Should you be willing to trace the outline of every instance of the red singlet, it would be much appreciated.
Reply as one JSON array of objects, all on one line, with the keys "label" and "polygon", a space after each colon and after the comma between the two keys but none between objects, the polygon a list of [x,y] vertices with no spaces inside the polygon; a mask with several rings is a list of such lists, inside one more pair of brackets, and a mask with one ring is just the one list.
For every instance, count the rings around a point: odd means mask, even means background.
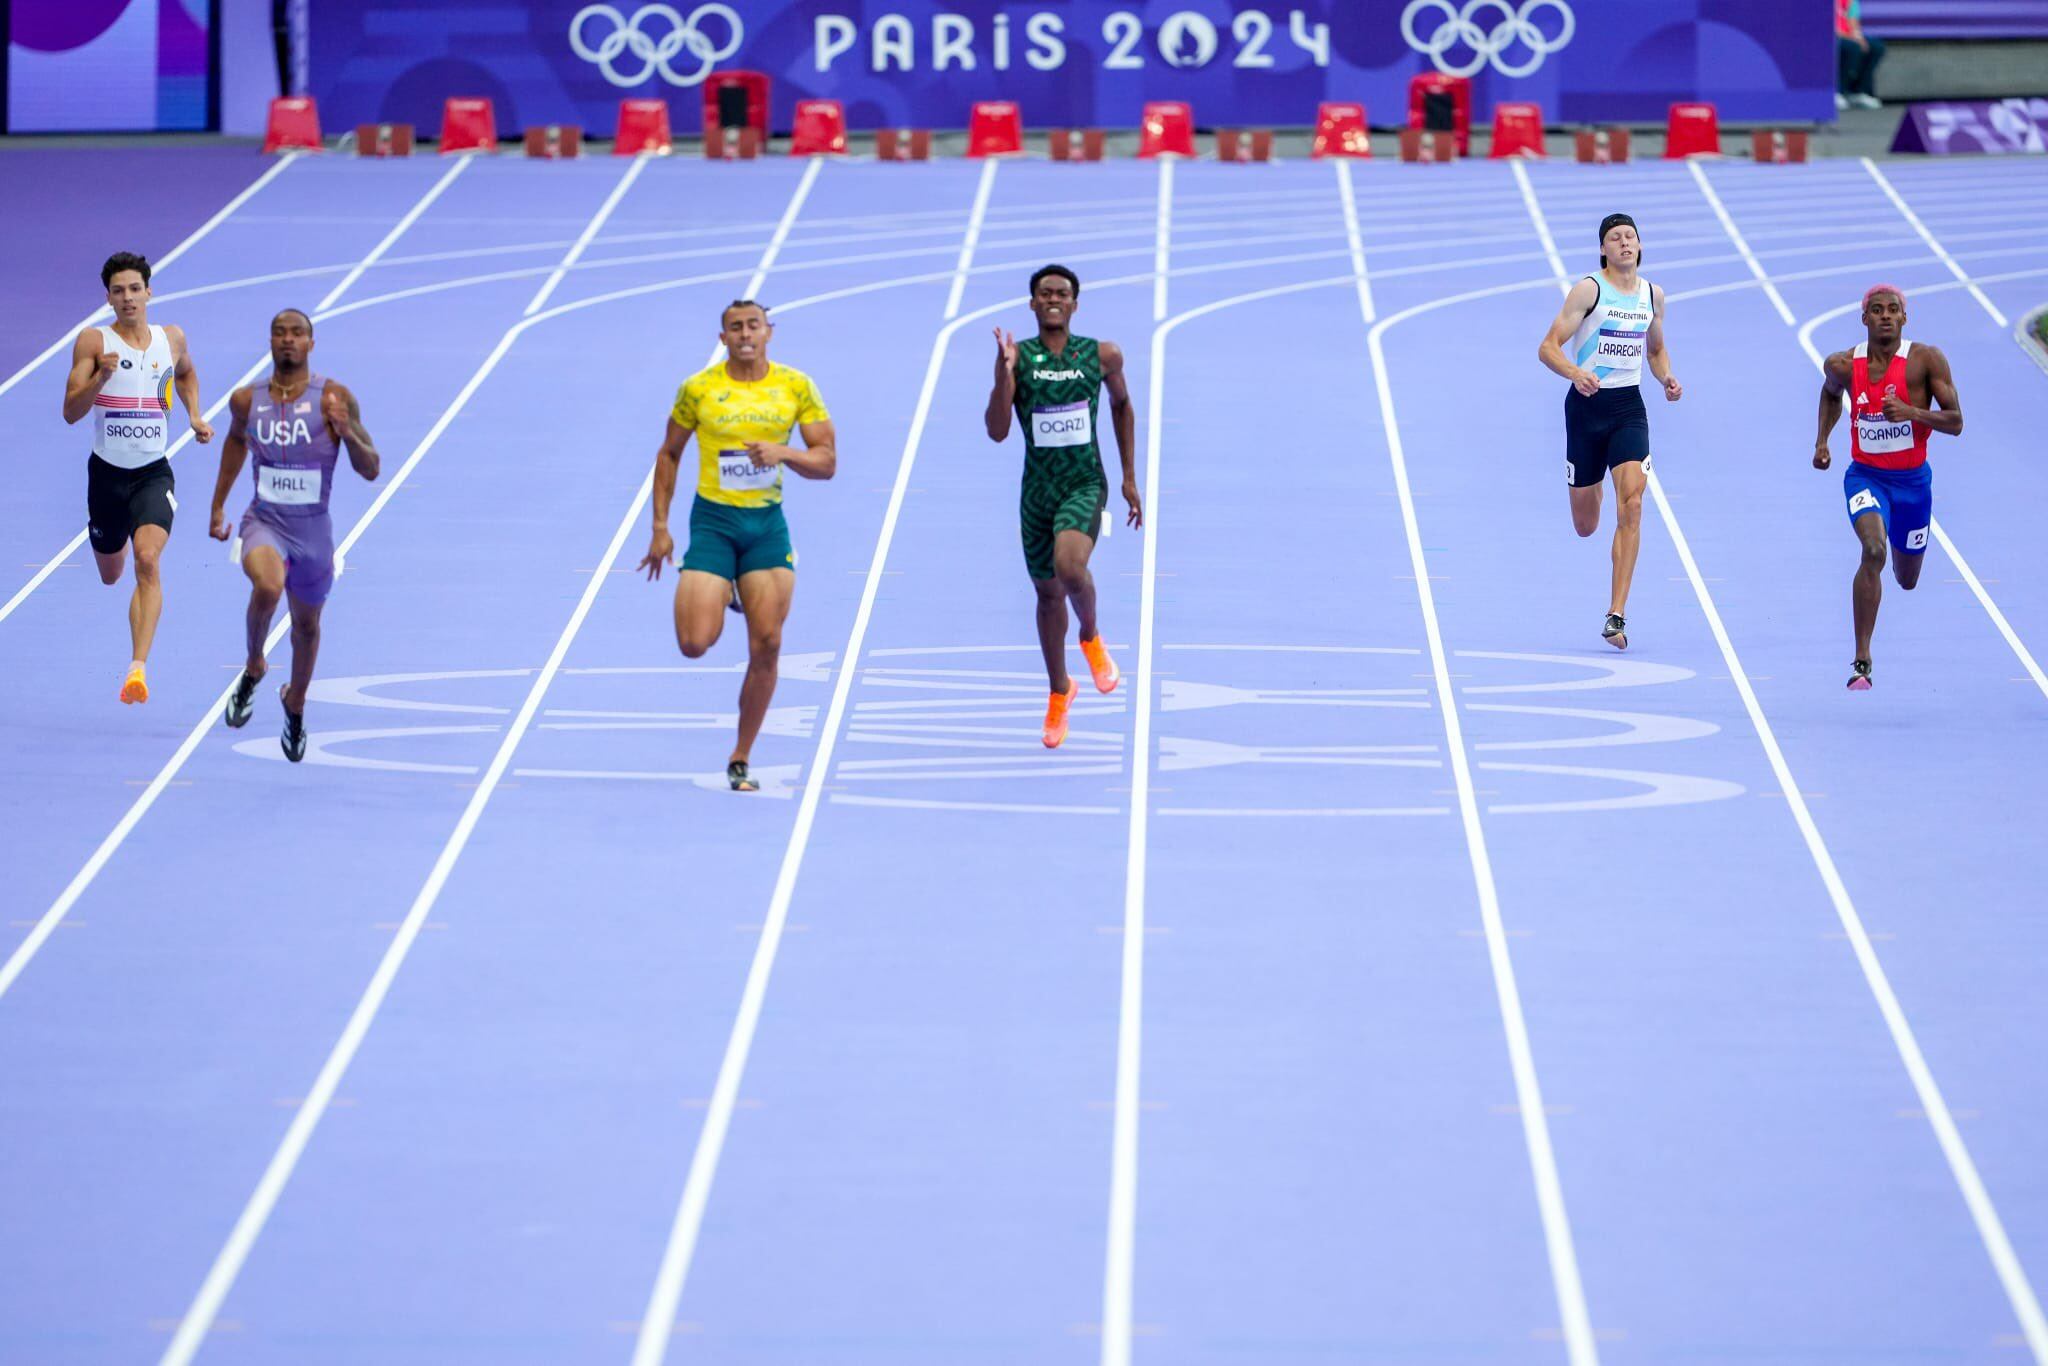
[{"label": "red singlet", "polygon": [[1894,421],[1884,415],[1883,398],[1894,393],[1904,402],[1912,402],[1907,382],[1907,359],[1912,343],[1902,338],[1897,352],[1882,375],[1873,379],[1869,372],[1868,343],[1857,344],[1853,352],[1851,384],[1849,393],[1852,416],[1852,453],[1855,461],[1876,467],[1897,470],[1917,468],[1926,462],[1929,427],[1911,420]]}]

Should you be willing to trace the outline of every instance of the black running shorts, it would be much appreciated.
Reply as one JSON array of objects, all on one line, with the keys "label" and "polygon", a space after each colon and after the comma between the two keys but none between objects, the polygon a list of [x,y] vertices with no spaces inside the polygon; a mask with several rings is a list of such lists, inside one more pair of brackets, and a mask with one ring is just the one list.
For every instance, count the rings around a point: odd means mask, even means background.
[{"label": "black running shorts", "polygon": [[175,516],[174,477],[169,459],[159,459],[135,470],[116,466],[92,454],[88,464],[88,528],[91,547],[100,554],[116,554],[126,546],[138,527],[155,524],[169,533]]},{"label": "black running shorts", "polygon": [[1565,414],[1568,483],[1574,488],[1597,487],[1615,465],[1646,460],[1649,452],[1647,413],[1638,386],[1599,391],[1589,399],[1573,388],[1566,389]]}]

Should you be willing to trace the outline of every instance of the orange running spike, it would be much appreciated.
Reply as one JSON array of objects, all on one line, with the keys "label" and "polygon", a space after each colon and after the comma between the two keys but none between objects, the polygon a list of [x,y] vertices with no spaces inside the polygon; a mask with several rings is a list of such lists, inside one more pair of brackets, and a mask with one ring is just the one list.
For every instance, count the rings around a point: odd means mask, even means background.
[{"label": "orange running spike", "polygon": [[1120,673],[1098,634],[1094,639],[1081,641],[1080,646],[1090,668],[1094,683],[1100,693],[1107,694],[1116,690],[1120,680]]},{"label": "orange running spike", "polygon": [[1050,694],[1042,736],[1043,743],[1048,748],[1058,748],[1067,737],[1069,726],[1069,710],[1078,692],[1077,682],[1070,677],[1067,689],[1062,693]]},{"label": "orange running spike", "polygon": [[121,701],[125,704],[147,703],[149,695],[143,665],[131,665],[119,694]]}]

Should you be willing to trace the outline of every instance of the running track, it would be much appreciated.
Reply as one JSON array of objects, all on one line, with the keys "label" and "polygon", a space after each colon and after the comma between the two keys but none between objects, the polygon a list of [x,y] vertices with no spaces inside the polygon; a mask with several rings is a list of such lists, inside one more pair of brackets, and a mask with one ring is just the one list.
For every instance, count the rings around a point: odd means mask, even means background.
[{"label": "running track", "polygon": [[[510,1363],[2048,1362],[2048,1085],[2036,775],[2048,761],[2048,582],[2037,576],[2041,384],[2007,323],[2048,293],[2048,167],[2033,163],[1568,166],[524,163],[297,159],[245,197],[159,276],[155,317],[186,326],[212,402],[260,361],[271,312],[315,308],[319,367],[354,387],[387,459],[378,486],[341,476],[334,510],[348,538],[300,768],[280,761],[271,693],[247,732],[219,728],[246,584],[203,530],[216,448],[187,448],[149,707],[117,706],[125,595],[99,587],[78,534],[80,436],[56,420],[61,356],[0,391],[11,473],[0,493],[3,964],[0,975],[0,1357],[10,1361]],[[640,582],[646,471],[674,385],[710,355],[718,306],[751,286],[777,306],[776,356],[817,376],[842,434],[840,477],[790,495],[803,572],[755,800],[722,791],[741,640],[690,666],[672,649],[668,585]],[[1049,755],[1013,516],[1018,453],[981,437],[992,325],[1024,329],[1023,279],[1048,258],[1082,273],[1081,325],[1130,357],[1153,525],[1106,539],[1094,565],[1127,689],[1081,702],[1069,746]],[[1852,344],[1855,298],[1879,277],[1907,289],[1914,335],[1948,350],[1969,428],[1936,450],[1940,542],[1916,594],[1887,590],[1872,694],[1844,692],[1853,547],[1834,473],[1808,467],[1817,353]],[[1624,657],[1598,643],[1608,537],[1571,538],[1559,478],[1559,386],[1533,359],[1562,282],[1592,265],[1591,224],[1617,206],[1640,220],[1686,399],[1653,407],[1656,478]]]}]

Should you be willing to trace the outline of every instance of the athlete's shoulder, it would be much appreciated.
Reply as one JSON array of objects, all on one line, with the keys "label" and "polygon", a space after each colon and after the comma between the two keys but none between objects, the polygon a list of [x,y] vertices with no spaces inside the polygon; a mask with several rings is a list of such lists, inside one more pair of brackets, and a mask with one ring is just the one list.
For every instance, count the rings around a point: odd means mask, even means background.
[{"label": "athlete's shoulder", "polygon": [[245,418],[252,408],[255,390],[254,385],[243,385],[232,391],[229,400],[230,413],[237,418]]},{"label": "athlete's shoulder", "polygon": [[73,354],[75,358],[95,356],[107,349],[101,328],[95,325],[83,328],[74,340]]},{"label": "athlete's shoulder", "polygon": [[715,362],[688,376],[679,387],[679,394],[700,395],[725,376],[723,362]]},{"label": "athlete's shoulder", "polygon": [[814,386],[815,382],[808,373],[793,366],[771,361],[769,375],[770,380],[794,386]]},{"label": "athlete's shoulder", "polygon": [[1105,374],[1121,371],[1124,358],[1122,348],[1114,341],[1103,339],[1093,342],[1102,369]]}]

